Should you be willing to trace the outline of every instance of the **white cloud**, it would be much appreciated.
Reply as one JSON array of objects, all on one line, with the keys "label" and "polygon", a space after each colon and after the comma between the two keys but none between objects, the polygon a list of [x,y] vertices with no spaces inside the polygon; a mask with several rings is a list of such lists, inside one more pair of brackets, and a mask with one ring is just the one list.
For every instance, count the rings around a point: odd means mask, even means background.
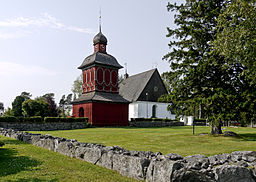
[{"label": "white cloud", "polygon": [[39,75],[52,76],[56,75],[56,73],[50,70],[43,67],[31,65],[23,65],[15,63],[9,62],[0,62],[0,76],[19,76],[17,77],[26,76],[32,76]]},{"label": "white cloud", "polygon": [[29,32],[21,31],[23,32],[11,32],[13,33],[7,32],[9,33],[1,32],[0,30],[0,39],[13,39],[25,37],[28,33],[29,35]]},{"label": "white cloud", "polygon": [[[30,27],[39,28],[49,28],[63,30],[78,32],[82,33],[93,34],[96,32],[89,28],[83,28],[75,26],[70,25],[66,25],[56,18],[52,16],[47,13],[45,13],[40,17],[33,17],[29,18],[23,17],[19,17],[12,19],[0,20],[0,27],[5,28],[26,28]],[[0,32],[0,39],[4,39],[19,38],[27,35],[27,33],[23,31],[19,32],[10,33],[8,29],[8,33]]]}]

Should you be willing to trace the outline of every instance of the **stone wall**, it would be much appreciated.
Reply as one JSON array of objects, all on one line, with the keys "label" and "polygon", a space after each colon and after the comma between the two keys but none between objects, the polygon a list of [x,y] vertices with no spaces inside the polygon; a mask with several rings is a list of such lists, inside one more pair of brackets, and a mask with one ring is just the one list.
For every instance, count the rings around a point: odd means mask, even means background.
[{"label": "stone wall", "polygon": [[178,154],[172,154],[162,155],[159,151],[158,153],[139,151],[129,151],[118,146],[108,147],[102,145],[89,143],[82,143],[75,140],[74,139],[70,140],[58,137],[54,137],[49,135],[33,134],[25,132],[16,131],[11,129],[0,128],[0,134],[4,136],[11,137],[34,145],[40,147],[72,157],[114,170],[125,176],[140,180],[145,180],[148,182],[224,182],[254,182],[256,179],[256,151],[241,151],[233,152],[230,154],[221,154],[208,157],[201,155],[196,155],[183,157]]},{"label": "stone wall", "polygon": [[161,127],[176,126],[184,126],[184,122],[169,122],[155,121],[151,121],[153,122],[149,121],[150,122],[145,121],[139,122],[141,121],[133,121],[129,123],[129,126],[136,127]]},{"label": "stone wall", "polygon": [[86,128],[87,123],[85,122],[63,122],[39,123],[16,123],[4,122],[0,122],[0,127],[5,128],[13,129],[23,131],[43,131],[60,130],[64,130],[81,129]]}]

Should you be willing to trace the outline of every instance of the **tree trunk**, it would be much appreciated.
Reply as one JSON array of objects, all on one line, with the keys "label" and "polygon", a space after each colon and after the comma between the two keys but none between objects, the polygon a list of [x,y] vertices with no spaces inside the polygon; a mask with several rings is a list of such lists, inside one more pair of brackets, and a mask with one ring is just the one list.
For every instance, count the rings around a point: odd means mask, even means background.
[{"label": "tree trunk", "polygon": [[212,124],[211,131],[211,133],[212,135],[217,134],[222,134],[221,125],[221,124],[216,125]]}]

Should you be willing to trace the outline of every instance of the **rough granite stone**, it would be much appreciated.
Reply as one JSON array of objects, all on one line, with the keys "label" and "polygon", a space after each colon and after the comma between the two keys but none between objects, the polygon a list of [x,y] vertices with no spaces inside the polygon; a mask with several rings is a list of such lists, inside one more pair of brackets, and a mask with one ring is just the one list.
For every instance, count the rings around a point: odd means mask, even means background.
[{"label": "rough granite stone", "polygon": [[59,143],[57,148],[56,151],[57,152],[61,153],[62,154],[72,157],[76,156],[75,155],[75,147],[71,142],[67,140],[68,141],[64,141]]},{"label": "rough granite stone", "polygon": [[155,153],[148,151],[130,151],[117,146],[107,147],[99,144],[91,143],[81,143],[74,139],[69,140],[64,138],[56,137],[49,135],[34,134],[8,129],[0,128],[0,134],[4,136],[11,137],[16,139],[22,141],[60,153],[68,156],[73,157],[101,166],[118,171],[120,173],[125,176],[140,180],[145,180],[149,182],[229,182],[249,182],[256,181],[256,151],[237,151],[230,154],[221,154],[208,157],[201,155],[196,155],[183,157],[178,154],[171,154],[163,155],[159,152]]},{"label": "rough granite stone", "polygon": [[120,154],[114,154],[113,157],[113,170],[115,170],[119,172],[123,175],[126,176],[140,180],[144,180],[146,176],[147,167],[149,166],[150,162],[150,160],[146,158],[133,156],[129,156]]},{"label": "rough granite stone", "polygon": [[231,159],[233,162],[237,162],[241,160],[248,161],[246,162],[251,162],[256,161],[256,151],[235,151],[237,152],[232,152],[231,155]]},{"label": "rough granite stone", "polygon": [[206,170],[205,169],[200,171],[191,169],[187,169],[186,167],[184,168],[182,168],[173,172],[171,180],[173,182],[214,182],[213,174],[212,174]]},{"label": "rough granite stone", "polygon": [[229,161],[230,159],[230,154],[220,154],[216,155],[208,157],[210,162],[210,165],[214,166],[223,164]]},{"label": "rough granite stone", "polygon": [[103,154],[102,154],[100,159],[98,160],[96,164],[103,167],[110,169],[113,169],[113,159],[114,151],[112,150],[103,150]]},{"label": "rough granite stone", "polygon": [[244,167],[233,165],[221,165],[223,166],[219,166],[214,169],[215,177],[216,182],[255,182],[253,175],[250,169],[248,169]]},{"label": "rough granite stone", "polygon": [[167,159],[162,160],[156,159],[151,160],[151,161],[147,171],[146,177],[146,181],[149,182],[171,182],[172,176],[174,172],[175,171],[180,169],[184,167],[184,164],[180,161],[176,161],[168,159]]},{"label": "rough granite stone", "polygon": [[183,159],[187,162],[186,167],[186,168],[191,169],[198,170],[203,169],[201,168],[207,169],[210,163],[208,157],[204,156],[205,155],[197,154],[199,155],[188,156]]}]

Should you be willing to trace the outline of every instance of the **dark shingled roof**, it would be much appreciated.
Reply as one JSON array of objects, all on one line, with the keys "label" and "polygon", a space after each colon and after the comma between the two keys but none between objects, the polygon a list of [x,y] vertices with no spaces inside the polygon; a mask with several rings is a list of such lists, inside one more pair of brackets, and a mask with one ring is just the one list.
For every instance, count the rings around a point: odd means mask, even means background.
[{"label": "dark shingled roof", "polygon": [[72,102],[72,104],[84,103],[93,101],[106,102],[124,103],[129,103],[129,101],[128,101],[118,94],[103,92],[92,92],[84,94],[77,99]]},{"label": "dark shingled roof", "polygon": [[78,68],[78,69],[82,69],[88,66],[95,64],[99,64],[109,66],[115,67],[121,69],[119,68],[124,68],[117,62],[116,58],[108,54],[99,52],[97,52],[85,58],[83,62]]},{"label": "dark shingled roof", "polygon": [[131,76],[123,80],[119,85],[119,93],[122,97],[131,102],[136,101],[137,101],[139,97],[143,91],[150,79],[154,73],[158,69],[153,69],[142,73]]},{"label": "dark shingled roof", "polygon": [[101,31],[94,37],[93,41],[94,45],[98,43],[107,45],[107,38],[103,35]]}]

